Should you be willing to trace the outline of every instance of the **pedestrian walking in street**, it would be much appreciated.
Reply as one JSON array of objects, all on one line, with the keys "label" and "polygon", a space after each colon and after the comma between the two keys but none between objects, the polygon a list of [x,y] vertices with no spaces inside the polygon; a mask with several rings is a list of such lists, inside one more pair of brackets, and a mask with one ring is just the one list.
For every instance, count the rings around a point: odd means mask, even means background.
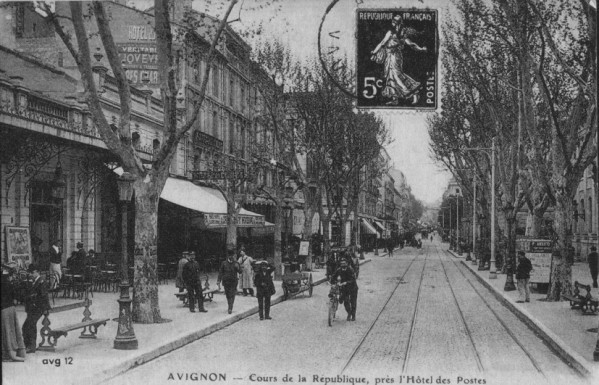
[{"label": "pedestrian walking in street", "polygon": [[176,279],[175,280],[175,284],[178,289],[179,289],[179,293],[181,293],[185,290],[186,286],[186,285],[183,279],[183,274],[182,276],[184,266],[189,262],[189,253],[186,251],[182,252],[182,256],[178,262]]},{"label": "pedestrian walking in street", "polygon": [[38,267],[34,264],[29,264],[28,271],[33,282],[29,288],[25,301],[25,309],[27,316],[22,328],[22,333],[27,353],[35,353],[36,349],[37,329],[37,323],[42,315],[47,315],[50,308],[47,284],[40,275]]},{"label": "pedestrian walking in street", "polygon": [[183,280],[188,293],[188,301],[190,312],[195,312],[195,299],[197,298],[199,312],[207,312],[204,307],[203,298],[203,293],[201,285],[200,267],[194,256],[190,255],[188,257],[189,261],[183,266],[182,277]]},{"label": "pedestrian walking in street", "polygon": [[62,259],[62,242],[59,240],[55,240],[49,250],[50,264],[50,288],[55,289],[58,285],[62,276],[62,271],[61,267]]},{"label": "pedestrian walking in street", "polygon": [[526,257],[524,251],[518,251],[518,263],[516,273],[517,284],[519,295],[519,299],[515,302],[519,303],[530,302],[530,290],[529,285],[530,273],[532,269],[532,265],[530,260]]},{"label": "pedestrian walking in street", "polygon": [[593,288],[597,288],[598,286],[598,280],[597,282],[598,274],[598,270],[599,256],[597,252],[597,248],[594,246],[590,247],[591,252],[588,256],[588,261],[590,272],[592,278],[593,284],[592,282]]},{"label": "pedestrian walking in street", "polygon": [[243,291],[243,295],[247,296],[249,292],[249,296],[254,296],[253,283],[253,278],[254,272],[253,267],[254,259],[249,256],[245,254],[245,250],[244,247],[241,247],[239,252],[240,256],[238,260],[239,265],[241,269],[241,279],[240,283]]},{"label": "pedestrian walking in street", "polygon": [[254,283],[256,287],[256,295],[258,302],[260,320],[266,319],[268,320],[272,319],[270,316],[270,311],[271,297],[275,292],[275,288],[272,277],[272,272],[276,269],[265,261],[259,263],[260,267],[254,278]]},{"label": "pedestrian walking in street", "polygon": [[392,240],[390,239],[387,240],[387,245],[388,257],[392,257],[393,255],[394,246]]},{"label": "pedestrian walking in street", "polygon": [[15,293],[10,270],[2,268],[1,281],[1,312],[2,346],[2,362],[6,361],[23,362],[25,357],[25,346],[20,325],[17,317],[15,305]]},{"label": "pedestrian walking in street", "polygon": [[235,251],[231,249],[227,253],[227,259],[223,261],[219,269],[219,274],[217,280],[217,286],[221,289],[221,281],[223,285],[228,304],[228,313],[231,314],[233,309],[238,281],[238,274],[242,273],[238,262],[235,261]]},{"label": "pedestrian walking in street", "polygon": [[341,289],[340,303],[343,303],[347,313],[348,313],[347,320],[350,321],[355,321],[357,304],[358,287],[353,269],[348,265],[348,261],[345,259],[340,259],[340,266],[331,276],[330,283],[334,284],[339,281],[342,284]]},{"label": "pedestrian walking in street", "polygon": [[330,280],[331,275],[334,273],[338,266],[337,263],[337,256],[335,252],[331,252],[326,262],[326,274],[327,280]]}]

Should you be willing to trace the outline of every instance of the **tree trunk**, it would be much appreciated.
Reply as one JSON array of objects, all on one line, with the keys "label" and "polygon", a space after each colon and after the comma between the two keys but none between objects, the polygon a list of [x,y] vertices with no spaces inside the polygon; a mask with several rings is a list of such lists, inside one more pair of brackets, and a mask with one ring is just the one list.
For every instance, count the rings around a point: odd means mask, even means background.
[{"label": "tree trunk", "polygon": [[514,275],[516,263],[516,216],[513,212],[506,216],[506,231],[507,239],[505,247],[503,265],[505,266],[504,270],[506,275],[506,281],[504,287],[504,291],[511,291],[516,290],[514,283]]},{"label": "tree trunk", "polygon": [[570,230],[571,225],[572,199],[569,194],[564,193],[563,190],[557,190],[555,211],[554,228],[557,236],[557,240],[552,257],[550,284],[550,288],[547,295],[547,301],[559,301],[563,294],[571,294],[571,285],[573,257]]},{"label": "tree trunk", "polygon": [[157,222],[159,195],[156,183],[145,183],[140,178],[134,183],[135,197],[135,237],[133,303],[132,314],[134,322],[143,323],[156,323],[163,322],[160,312],[158,291],[157,268]]},{"label": "tree trunk", "polygon": [[227,221],[226,244],[226,248],[227,252],[230,250],[236,250],[237,244],[237,218],[238,214],[235,206],[234,193],[228,193],[229,197],[227,201]]},{"label": "tree trunk", "polygon": [[281,248],[282,210],[282,199],[278,198],[275,201],[275,212],[274,235],[274,257],[275,275],[275,279],[280,279],[282,272],[282,255]]},{"label": "tree trunk", "polygon": [[[312,223],[315,212],[314,210],[308,207],[304,207],[304,214],[303,235],[302,240],[307,241],[311,240],[312,230]],[[312,246],[314,245],[310,245],[311,247],[308,248],[308,255],[306,258],[306,264],[308,269],[312,269]]]}]

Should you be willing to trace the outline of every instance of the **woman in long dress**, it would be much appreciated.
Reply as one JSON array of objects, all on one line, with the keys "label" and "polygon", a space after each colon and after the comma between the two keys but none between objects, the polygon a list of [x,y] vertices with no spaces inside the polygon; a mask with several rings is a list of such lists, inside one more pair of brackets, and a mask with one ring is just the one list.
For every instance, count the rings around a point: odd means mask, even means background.
[{"label": "woman in long dress", "polygon": [[254,272],[253,267],[254,259],[245,254],[243,247],[240,251],[240,256],[238,260],[241,270],[241,276],[240,285],[243,291],[243,295],[246,296],[248,293],[252,296],[254,296],[253,284],[254,276]]},{"label": "woman in long dress", "polygon": [[1,280],[1,298],[2,308],[1,312],[2,346],[2,360],[7,361],[22,362],[25,358],[25,346],[17,316],[15,306],[15,295],[14,288],[10,279],[9,272],[3,269]]},{"label": "woman in long dress", "polygon": [[426,52],[428,48],[419,46],[408,37],[416,32],[411,28],[404,28],[401,17],[398,15],[392,18],[392,29],[388,31],[383,39],[371,53],[372,55],[371,59],[380,64],[384,64],[384,75],[386,83],[382,93],[383,96],[392,100],[386,104],[393,105],[397,105],[400,100],[405,100],[412,98],[415,104],[418,98],[417,91],[422,87],[421,83],[415,80],[406,74],[403,69],[403,50],[406,45],[417,51]]}]

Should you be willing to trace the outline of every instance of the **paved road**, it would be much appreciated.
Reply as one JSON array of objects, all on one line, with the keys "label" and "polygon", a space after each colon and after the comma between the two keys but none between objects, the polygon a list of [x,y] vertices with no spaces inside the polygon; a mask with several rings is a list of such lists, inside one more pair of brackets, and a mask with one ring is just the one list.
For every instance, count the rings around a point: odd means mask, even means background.
[{"label": "paved road", "polygon": [[148,384],[211,382],[239,384],[258,383],[283,383],[286,374],[297,384],[303,376],[307,383],[326,383],[326,377],[331,377],[330,383],[358,383],[362,377],[370,385],[389,383],[501,384],[506,383],[571,383],[581,380],[533,332],[502,305],[457,261],[442,249],[440,244],[426,241],[423,249],[406,248],[390,258],[381,255],[361,268],[357,322],[345,321],[345,310],[338,311],[339,317],[332,327],[327,326],[328,284],[317,286],[311,298],[300,296],[273,307],[271,321],[250,317],[114,379],[109,384]]}]

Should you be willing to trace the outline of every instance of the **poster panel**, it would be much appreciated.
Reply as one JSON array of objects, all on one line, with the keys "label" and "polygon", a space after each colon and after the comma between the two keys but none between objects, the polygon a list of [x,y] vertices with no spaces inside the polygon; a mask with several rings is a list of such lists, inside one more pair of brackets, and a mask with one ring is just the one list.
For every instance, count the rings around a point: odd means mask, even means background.
[{"label": "poster panel", "polygon": [[553,240],[542,238],[517,238],[516,251],[524,251],[527,258],[531,261],[533,269],[530,274],[530,283],[543,283],[548,284],[550,281],[551,263],[551,259],[553,247]]},{"label": "poster panel", "polygon": [[31,254],[32,256],[31,245],[30,232],[28,227],[6,226],[6,242],[8,262],[14,262],[22,268],[26,268],[31,262]]}]

